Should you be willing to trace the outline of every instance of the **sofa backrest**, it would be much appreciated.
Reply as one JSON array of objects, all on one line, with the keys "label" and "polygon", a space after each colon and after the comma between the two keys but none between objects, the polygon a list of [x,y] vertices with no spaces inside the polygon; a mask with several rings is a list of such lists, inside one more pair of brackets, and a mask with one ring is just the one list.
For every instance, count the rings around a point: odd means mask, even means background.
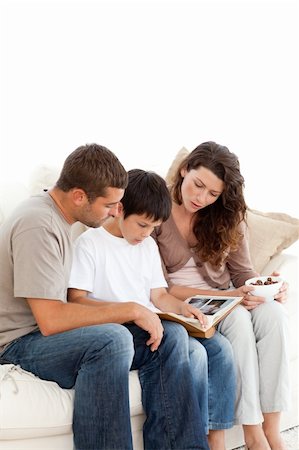
[{"label": "sofa backrest", "polygon": [[[283,213],[266,213],[250,209],[248,212],[248,222],[249,242],[250,252],[254,268],[261,273],[265,267],[273,257],[285,249],[299,239],[299,220]],[[45,166],[40,166],[33,171],[30,177],[28,186],[19,183],[15,184],[9,183],[0,186],[0,224],[11,212],[16,207],[18,203],[26,198],[30,195],[36,194],[53,186],[58,178],[59,172],[57,168]],[[80,223],[75,223],[72,228],[72,236],[74,239],[88,228]]]}]

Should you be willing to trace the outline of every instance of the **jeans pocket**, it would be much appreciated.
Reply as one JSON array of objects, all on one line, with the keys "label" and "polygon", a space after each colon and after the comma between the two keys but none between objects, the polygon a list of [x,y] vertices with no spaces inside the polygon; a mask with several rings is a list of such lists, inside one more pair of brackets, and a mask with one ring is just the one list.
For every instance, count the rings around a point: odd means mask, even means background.
[{"label": "jeans pocket", "polygon": [[0,364],[12,364],[12,362],[5,358],[5,355],[7,352],[11,347],[13,345],[19,341],[22,337],[19,337],[15,339],[7,344],[6,344],[4,348],[0,354]]}]

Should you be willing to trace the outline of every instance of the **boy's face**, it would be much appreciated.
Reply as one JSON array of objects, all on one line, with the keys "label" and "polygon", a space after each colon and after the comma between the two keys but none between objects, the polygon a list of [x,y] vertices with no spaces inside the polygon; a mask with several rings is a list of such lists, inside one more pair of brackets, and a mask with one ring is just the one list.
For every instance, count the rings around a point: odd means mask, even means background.
[{"label": "boy's face", "polygon": [[122,213],[118,220],[119,228],[123,237],[132,245],[136,245],[141,243],[144,239],[151,235],[155,227],[160,225],[162,222],[162,220],[155,221],[144,214],[142,215],[133,214],[124,219]]}]

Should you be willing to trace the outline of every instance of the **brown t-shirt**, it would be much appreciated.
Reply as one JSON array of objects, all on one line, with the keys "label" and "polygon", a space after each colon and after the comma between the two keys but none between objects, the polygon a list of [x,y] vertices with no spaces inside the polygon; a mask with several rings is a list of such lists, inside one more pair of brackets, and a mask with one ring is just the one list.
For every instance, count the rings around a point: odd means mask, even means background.
[{"label": "brown t-shirt", "polygon": [[228,289],[231,281],[236,288],[244,285],[245,281],[250,278],[259,275],[254,270],[250,259],[247,228],[243,221],[240,225],[240,231],[243,236],[237,250],[233,252],[228,252],[226,259],[219,269],[215,269],[208,263],[201,261],[199,257],[188,245],[186,241],[179,232],[172,215],[171,215],[168,220],[156,228],[152,235],[156,241],[158,245],[163,265],[165,276],[170,286],[172,284],[166,274],[175,272],[184,267],[191,257],[193,257],[197,267],[204,280],[213,288]]},{"label": "brown t-shirt", "polygon": [[34,298],[59,300],[63,302],[67,302],[67,290],[71,264],[72,252],[70,233],[71,227],[64,218],[47,192],[40,195],[31,197],[20,204],[13,213],[0,228],[0,259],[1,263],[0,278],[0,351],[7,344],[19,337],[38,329],[35,319],[27,303],[26,298]]}]

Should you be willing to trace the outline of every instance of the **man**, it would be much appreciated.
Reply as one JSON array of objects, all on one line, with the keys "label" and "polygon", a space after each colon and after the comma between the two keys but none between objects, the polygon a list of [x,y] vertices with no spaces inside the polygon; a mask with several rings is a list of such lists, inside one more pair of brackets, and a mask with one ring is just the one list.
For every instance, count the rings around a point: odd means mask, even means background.
[{"label": "man", "polygon": [[[197,449],[208,449],[201,425],[200,411],[193,384],[188,352],[188,338],[183,328],[175,324],[163,335],[163,327],[157,315],[143,306],[132,302],[120,303],[96,303],[84,297],[72,302],[67,302],[67,291],[72,257],[70,233],[72,224],[78,221],[95,228],[101,226],[108,217],[117,214],[117,207],[127,185],[127,174],[115,155],[106,148],[94,144],[80,147],[68,156],[55,187],[39,196],[32,197],[21,204],[0,229],[0,257],[3,265],[0,274],[0,357],[38,375],[43,379],[55,381],[63,388],[75,387],[75,398],[73,427],[76,450],[132,450],[128,387],[128,376],[131,366],[142,372],[143,405],[147,416],[144,428],[144,439],[145,449],[157,450],[170,449],[182,450]],[[122,323],[133,322],[141,330],[133,345],[132,335]],[[173,367],[180,380],[174,380]]]}]

